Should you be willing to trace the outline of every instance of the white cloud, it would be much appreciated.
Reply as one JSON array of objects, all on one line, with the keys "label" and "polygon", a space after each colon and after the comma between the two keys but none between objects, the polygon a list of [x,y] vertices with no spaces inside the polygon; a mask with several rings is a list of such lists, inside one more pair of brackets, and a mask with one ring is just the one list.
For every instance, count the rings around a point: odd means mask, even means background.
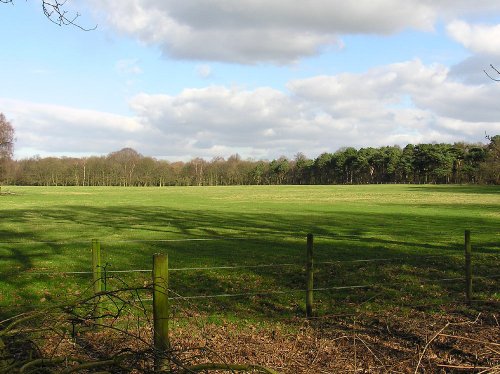
[{"label": "white cloud", "polygon": [[438,19],[442,18],[446,20],[466,14],[482,14],[500,9],[497,0],[478,0],[473,2],[469,0],[362,0],[356,1],[334,0],[274,0],[270,1],[256,0],[192,0],[188,1],[170,0],[91,0],[93,7],[104,19],[101,23],[107,24],[118,31],[132,36],[147,44],[159,45],[164,54],[174,58],[234,62],[246,64],[265,62],[280,64],[289,64],[303,57],[315,55],[325,47],[336,45],[343,47],[338,35],[353,34],[393,34],[405,29],[432,30]]},{"label": "white cloud", "polygon": [[37,154],[67,154],[72,153],[85,154],[99,154],[122,148],[125,143],[140,137],[149,130],[135,118],[97,111],[78,109],[61,106],[24,102],[0,98],[0,107],[6,108],[3,112],[12,122],[16,132],[16,157],[26,157],[32,155],[35,149]]},{"label": "white cloud", "polygon": [[469,49],[477,53],[500,56],[500,24],[492,25],[485,25],[483,24],[473,25],[461,20],[456,20],[447,25],[447,33],[454,39]]},{"label": "white cloud", "polygon": [[198,0],[188,1],[166,0],[101,0],[93,2],[95,8],[104,10],[107,22],[120,32],[132,35],[146,43],[159,45],[164,53],[175,58],[202,60],[217,60],[251,64],[256,62],[289,63],[301,57],[316,54],[322,47],[338,43],[338,33],[372,33],[389,34],[408,27],[423,29],[431,29],[435,18],[435,12],[427,5],[422,5],[416,0],[402,3],[397,0],[365,0],[354,2],[335,0],[313,0],[306,3],[300,0],[275,0],[270,2],[258,0]]},{"label": "white cloud", "polygon": [[485,132],[497,134],[500,130],[500,110],[494,98],[500,97],[500,87],[492,85],[467,85],[450,79],[448,69],[440,65],[424,65],[417,60],[375,68],[361,74],[342,74],[334,76],[322,76],[292,81],[288,85],[288,92],[263,87],[255,90],[214,86],[201,89],[188,89],[175,96],[140,94],[132,100],[131,107],[145,123],[161,132],[176,136],[180,139],[190,139],[190,151],[207,156],[205,152],[230,146],[234,149],[251,149],[256,153],[274,157],[284,154],[291,156],[300,150],[314,156],[325,150],[332,151],[343,146],[380,146],[394,143],[404,145],[409,142],[456,141],[481,141]]},{"label": "white cloud", "polygon": [[0,106],[7,108],[6,116],[13,121],[19,141],[17,146],[46,152],[81,151],[105,154],[129,145],[146,155],[173,159],[199,157],[227,156],[237,152],[244,157],[273,158],[285,155],[291,157],[298,152],[313,156],[345,146],[363,147],[426,142],[484,141],[484,133],[500,134],[500,108],[497,104],[500,96],[500,84],[473,85],[453,80],[448,69],[441,65],[424,65],[419,59],[374,68],[362,73],[318,76],[290,81],[286,91],[265,87],[249,90],[239,87],[214,86],[186,89],[176,95],[139,94],[130,101],[130,108],[135,113],[134,117],[54,106],[0,100]]},{"label": "white cloud", "polygon": [[454,79],[462,81],[468,85],[499,84],[487,78],[486,72],[492,77],[496,79],[500,77],[490,66],[493,62],[497,61],[497,57],[483,54],[478,54],[471,56],[450,68],[450,74]]}]

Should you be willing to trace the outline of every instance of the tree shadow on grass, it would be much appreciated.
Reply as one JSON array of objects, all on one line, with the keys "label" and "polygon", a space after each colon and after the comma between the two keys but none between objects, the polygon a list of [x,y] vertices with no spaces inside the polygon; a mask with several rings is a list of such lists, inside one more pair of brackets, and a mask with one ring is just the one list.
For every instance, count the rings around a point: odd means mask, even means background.
[{"label": "tree shadow on grass", "polygon": [[416,186],[409,186],[407,189],[425,193],[430,192],[455,193],[476,194],[485,194],[500,195],[500,186],[488,185],[418,185]]},{"label": "tree shadow on grass", "polygon": [[[300,267],[279,269],[250,268],[227,271],[196,272],[177,276],[171,283],[183,297],[202,294],[262,291],[300,289],[304,278],[303,269],[306,233],[313,232],[316,236],[316,261],[341,261],[361,259],[407,258],[411,266],[403,269],[401,261],[385,267],[375,263],[359,267],[345,266],[317,276],[322,287],[382,282],[395,277],[416,276],[419,268],[422,276],[441,277],[459,274],[463,263],[452,256],[463,251],[462,230],[446,217],[410,214],[342,212],[316,213],[311,212],[287,213],[278,212],[261,214],[245,212],[240,213],[190,209],[182,210],[131,205],[115,207],[91,207],[77,205],[44,209],[42,218],[34,221],[30,211],[22,210],[3,211],[9,218],[9,222],[19,228],[17,232],[0,231],[0,261],[5,264],[0,271],[2,288],[6,291],[0,303],[22,304],[37,303],[53,290],[63,293],[68,289],[76,290],[85,285],[79,277],[58,277],[60,271],[86,271],[91,269],[90,238],[97,237],[102,239],[104,262],[111,262],[113,270],[150,269],[152,253],[165,252],[169,254],[171,267],[198,267],[292,263]],[[283,313],[287,310],[285,297],[273,296],[268,298],[254,297],[250,303],[248,298],[204,302],[201,307],[208,312],[213,308],[225,312],[229,310],[265,313]],[[475,253],[496,253],[500,247],[490,236],[475,244]],[[469,227],[496,232],[495,219],[469,218]],[[52,230],[67,230],[67,239],[48,243]],[[422,255],[437,254],[442,256],[442,260],[434,263],[421,260]],[[54,277],[30,274],[33,270],[54,271]],[[153,241],[159,239],[214,239],[205,241]],[[455,290],[446,285],[441,285],[442,292]],[[292,311],[296,311],[297,300],[291,300]],[[489,266],[498,266],[500,262],[498,258]]]}]

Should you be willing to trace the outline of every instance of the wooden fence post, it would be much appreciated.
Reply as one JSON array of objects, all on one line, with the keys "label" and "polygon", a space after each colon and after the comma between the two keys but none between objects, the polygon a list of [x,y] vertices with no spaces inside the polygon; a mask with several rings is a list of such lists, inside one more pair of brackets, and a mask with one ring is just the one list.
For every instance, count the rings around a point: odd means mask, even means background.
[{"label": "wooden fence post", "polygon": [[99,297],[97,296],[102,290],[102,275],[101,258],[101,254],[100,241],[97,239],[92,239],[92,263],[93,283],[94,295],[96,296],[95,300],[94,317],[97,324],[99,321],[99,317],[101,313],[101,309],[99,305]]},{"label": "wooden fence post", "polygon": [[153,305],[154,337],[155,359],[154,365],[156,370],[162,370],[165,363],[165,360],[163,356],[164,352],[170,348],[169,335],[168,337],[169,327],[168,280],[168,256],[165,254],[155,254],[153,257]]},{"label": "wooden fence post", "polygon": [[306,265],[306,318],[312,317],[313,313],[313,290],[314,286],[313,281],[313,234],[309,233],[307,236],[307,242]]},{"label": "wooden fence post", "polygon": [[97,239],[92,239],[92,257],[93,277],[93,281],[94,295],[102,291],[102,273],[101,258],[101,254],[100,241]]},{"label": "wooden fence post", "polygon": [[472,294],[472,276],[471,255],[472,253],[470,237],[470,230],[465,230],[465,238],[464,242],[465,252],[465,269],[466,291],[465,289],[466,296],[466,300],[467,304],[471,304]]}]

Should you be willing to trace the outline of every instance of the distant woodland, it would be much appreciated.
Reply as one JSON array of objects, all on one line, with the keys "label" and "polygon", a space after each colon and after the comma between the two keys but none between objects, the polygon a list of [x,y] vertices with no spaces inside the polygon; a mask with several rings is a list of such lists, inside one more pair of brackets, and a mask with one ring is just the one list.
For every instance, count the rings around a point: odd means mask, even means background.
[{"label": "distant woodland", "polygon": [[81,158],[34,157],[21,160],[4,159],[0,169],[0,182],[9,185],[70,186],[215,186],[219,185],[348,184],[409,183],[459,184],[463,183],[486,184],[500,184],[500,135],[488,137],[489,144],[409,144],[403,148],[396,146],[386,146],[378,148],[344,148],[332,153],[324,153],[312,160],[299,153],[292,159],[281,157],[272,161],[246,160],[235,154],[227,158],[218,157],[209,161],[199,158],[184,162],[171,162],[144,156],[129,147],[106,155]]}]

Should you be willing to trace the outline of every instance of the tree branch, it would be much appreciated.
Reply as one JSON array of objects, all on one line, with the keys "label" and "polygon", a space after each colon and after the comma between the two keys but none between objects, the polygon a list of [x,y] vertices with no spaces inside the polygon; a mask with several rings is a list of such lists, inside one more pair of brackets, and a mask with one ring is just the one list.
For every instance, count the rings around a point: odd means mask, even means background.
[{"label": "tree branch", "polygon": [[[500,82],[500,79],[494,78],[488,74],[489,73],[485,70],[483,70],[486,75],[492,80],[495,81]],[[496,68],[495,67],[493,64],[490,64],[490,67],[499,75],[500,75],[500,71]]]},{"label": "tree branch", "polygon": [[191,373],[196,373],[209,370],[211,371],[215,370],[232,371],[253,371],[257,370],[269,374],[278,374],[278,372],[268,368],[258,365],[233,364],[213,363],[208,363],[204,364],[200,364],[187,367],[182,373],[184,374]]},{"label": "tree branch", "polygon": [[[78,12],[70,15],[64,8],[67,0],[62,1],[60,0],[42,0],[42,9],[44,14],[50,21],[59,26],[67,26],[69,25],[74,26],[84,31],[91,31],[96,29],[97,25],[91,28],[85,28],[75,21],[81,16]],[[5,4],[9,3],[14,4],[14,0],[0,0],[0,2]]]},{"label": "tree branch", "polygon": [[80,16],[78,12],[73,15],[75,16],[68,16],[68,12],[65,10],[63,8],[67,0],[62,1],[56,0],[51,1],[43,0],[42,3],[42,7],[44,14],[50,21],[59,26],[65,26],[70,25],[79,28],[84,31],[89,31],[97,29],[97,25],[92,28],[85,28],[75,22]]}]

